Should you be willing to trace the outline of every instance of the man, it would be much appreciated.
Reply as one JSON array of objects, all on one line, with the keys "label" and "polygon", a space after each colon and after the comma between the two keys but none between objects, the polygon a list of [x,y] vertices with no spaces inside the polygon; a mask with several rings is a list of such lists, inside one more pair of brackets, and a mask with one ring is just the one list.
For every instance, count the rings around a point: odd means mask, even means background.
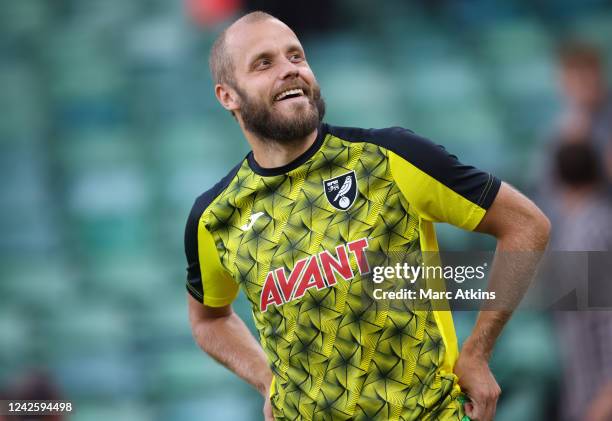
[{"label": "man", "polygon": [[555,228],[564,217],[558,213],[564,205],[562,197],[564,196],[563,189],[555,173],[555,163],[553,158],[558,147],[569,139],[574,142],[587,142],[595,151],[604,168],[604,173],[606,188],[610,195],[612,179],[612,97],[609,92],[604,62],[598,50],[588,44],[573,42],[563,45],[559,52],[559,79],[560,93],[563,100],[562,111],[556,120],[542,149],[542,158],[537,161],[537,202],[551,219]]},{"label": "man", "polygon": [[559,57],[560,86],[565,100],[564,109],[557,124],[555,136],[558,142],[567,138],[592,140],[593,147],[601,157],[606,146],[610,141],[610,133],[612,133],[612,99],[609,94],[606,77],[606,70],[602,58],[596,48],[585,44],[572,43],[562,46]]},{"label": "man", "polygon": [[[367,311],[362,300],[362,275],[369,273],[366,251],[438,250],[432,222],[445,222],[497,236],[499,250],[543,250],[548,238],[548,220],[528,199],[490,175],[459,163],[456,158],[428,141],[400,128],[373,130],[334,127],[321,123],[325,108],[318,85],[295,34],[279,20],[259,11],[236,20],[215,42],[209,60],[219,103],[234,115],[253,151],[224,178],[196,200],[187,223],[185,242],[188,265],[189,310],[194,337],[202,349],[259,390],[266,399],[264,409],[265,419],[362,420],[462,419],[465,415],[478,420],[492,420],[500,390],[487,364],[493,345],[511,312],[482,311],[472,334],[459,354],[450,312],[430,311],[409,313]],[[258,344],[229,306],[241,287],[250,302],[262,345]],[[498,283],[500,291],[513,289],[530,274],[520,269],[502,271],[493,266],[490,283]],[[471,399],[464,407],[459,398],[462,391]]]},{"label": "man", "polygon": [[[567,421],[581,419],[592,421],[603,421],[612,419],[612,311],[590,310],[586,308],[579,311],[563,311],[555,314],[562,366],[561,399],[559,403],[561,419]],[[612,250],[612,201],[607,191],[602,166],[598,155],[589,139],[569,139],[562,140],[555,154],[555,170],[562,193],[560,200],[560,216],[557,233],[551,241],[551,249],[573,252],[596,251],[602,252]],[[589,267],[589,278],[593,280],[600,279],[608,285],[609,273],[599,270],[592,263]],[[558,276],[555,282],[563,284],[563,278],[575,282],[581,275],[572,272],[572,268],[563,266],[556,269],[564,271],[567,276]],[[594,281],[589,287],[589,294],[598,294],[598,289]],[[601,283],[599,296],[605,296],[603,288],[607,290],[609,286]]]}]

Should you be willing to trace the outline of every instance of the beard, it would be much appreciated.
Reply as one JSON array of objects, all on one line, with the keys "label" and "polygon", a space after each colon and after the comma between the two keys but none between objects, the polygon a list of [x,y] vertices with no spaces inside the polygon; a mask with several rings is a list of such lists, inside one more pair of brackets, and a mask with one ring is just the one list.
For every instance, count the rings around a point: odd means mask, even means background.
[{"label": "beard", "polygon": [[267,104],[251,97],[241,88],[235,87],[241,99],[241,115],[245,129],[255,134],[265,142],[281,144],[290,144],[298,142],[318,128],[325,114],[325,103],[321,95],[319,86],[315,86],[312,90],[313,94],[308,100],[308,104],[291,104],[292,110],[288,110],[289,115],[285,115]]}]

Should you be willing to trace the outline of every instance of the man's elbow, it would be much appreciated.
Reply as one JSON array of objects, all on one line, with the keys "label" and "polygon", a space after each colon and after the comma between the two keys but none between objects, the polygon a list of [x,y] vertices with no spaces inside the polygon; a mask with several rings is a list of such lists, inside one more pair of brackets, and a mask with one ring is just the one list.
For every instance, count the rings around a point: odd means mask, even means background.
[{"label": "man's elbow", "polygon": [[549,219],[537,206],[533,205],[524,224],[524,229],[529,230],[528,234],[533,240],[536,249],[541,250],[545,249],[549,241],[551,229],[551,223]]},{"label": "man's elbow", "polygon": [[549,219],[536,205],[526,199],[521,205],[515,208],[513,212],[509,212],[504,216],[505,220],[497,232],[494,234],[502,244],[503,249],[507,250],[536,251],[541,251],[545,249],[549,240],[551,229],[551,224]]}]

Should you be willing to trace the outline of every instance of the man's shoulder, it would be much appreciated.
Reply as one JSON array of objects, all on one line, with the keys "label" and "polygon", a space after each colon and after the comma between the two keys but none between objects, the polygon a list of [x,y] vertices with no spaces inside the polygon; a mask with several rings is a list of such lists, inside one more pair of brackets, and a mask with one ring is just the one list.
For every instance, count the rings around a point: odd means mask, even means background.
[{"label": "man's shoulder", "polygon": [[232,168],[229,172],[212,187],[201,194],[196,198],[191,211],[191,216],[199,218],[215,199],[221,195],[230,184],[240,169],[244,161],[243,160]]},{"label": "man's shoulder", "polygon": [[367,129],[363,128],[334,126],[329,125],[328,130],[331,135],[349,142],[362,142],[376,145],[395,153],[405,159],[419,162],[424,161],[428,161],[440,154],[446,154],[444,148],[434,143],[430,140],[417,134],[411,130],[403,127],[396,126],[384,128],[371,128]]},{"label": "man's shoulder", "polygon": [[396,126],[384,128],[365,128],[341,126],[328,125],[328,130],[331,135],[350,142],[365,142],[383,145],[395,142],[403,142],[408,141],[414,137],[418,137],[414,132],[406,128]]}]

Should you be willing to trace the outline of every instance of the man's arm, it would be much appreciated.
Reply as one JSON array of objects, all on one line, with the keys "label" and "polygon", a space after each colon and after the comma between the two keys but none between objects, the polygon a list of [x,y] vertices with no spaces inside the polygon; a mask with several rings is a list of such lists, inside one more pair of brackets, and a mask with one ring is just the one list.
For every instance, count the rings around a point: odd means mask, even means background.
[{"label": "man's arm", "polygon": [[219,307],[212,307],[204,305],[194,299],[191,295],[187,293],[189,305],[189,317],[194,338],[200,348],[216,360],[257,389],[263,396],[265,400],[264,413],[267,420],[272,418],[271,410],[269,404],[269,389],[272,379],[272,373],[266,356],[261,347],[242,320],[234,313],[230,305]]},{"label": "man's arm", "polygon": [[488,310],[481,311],[471,334],[464,343],[454,370],[459,378],[459,384],[471,400],[466,406],[466,413],[470,418],[481,421],[492,420],[495,412],[497,400],[501,391],[490,370],[488,364],[495,342],[516,306],[526,291],[533,276],[538,262],[548,242],[550,224],[546,216],[527,198],[504,182],[493,203],[475,230],[492,235],[497,238],[496,254],[489,277],[489,290],[496,291],[496,297],[501,297],[504,303],[502,309]]}]

